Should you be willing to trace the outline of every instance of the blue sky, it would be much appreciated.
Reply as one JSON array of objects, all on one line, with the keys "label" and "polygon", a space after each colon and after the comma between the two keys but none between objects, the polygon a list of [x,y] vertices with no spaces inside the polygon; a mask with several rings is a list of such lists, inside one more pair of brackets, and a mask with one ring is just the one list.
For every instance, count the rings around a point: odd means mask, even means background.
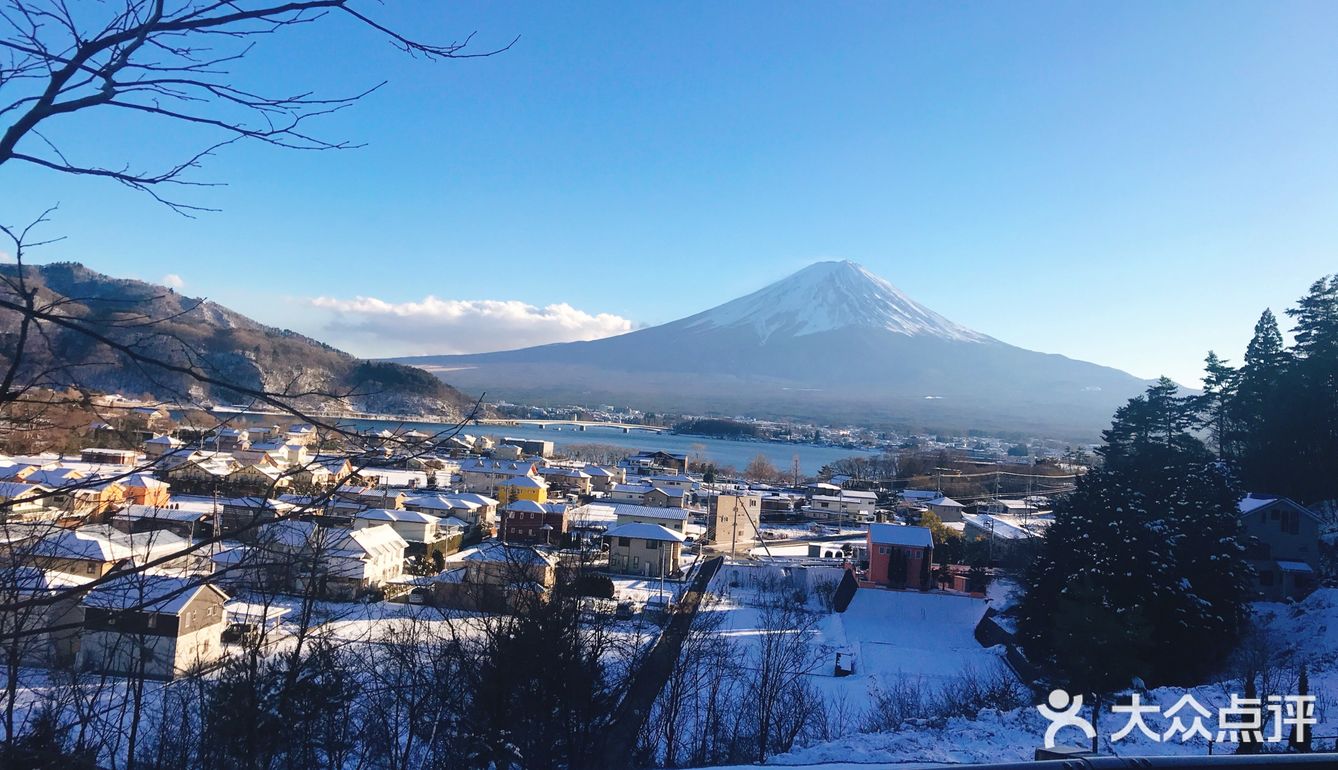
[{"label": "blue sky", "polygon": [[[852,258],[953,320],[1015,344],[1192,383],[1209,347],[1237,361],[1261,309],[1289,306],[1318,276],[1338,269],[1338,49],[1333,46],[1338,7],[1321,3],[563,3],[389,3],[379,17],[438,41],[476,32],[479,49],[521,37],[512,50],[493,58],[430,64],[408,58],[359,30],[335,23],[264,43],[238,76],[253,86],[343,93],[389,79],[389,86],[321,125],[321,135],[367,142],[361,150],[298,154],[259,146],[228,148],[197,175],[228,186],[191,192],[190,200],[223,209],[190,221],[118,185],[11,167],[0,172],[0,220],[17,224],[56,201],[61,207],[51,231],[69,235],[41,258],[78,260],[106,273],[156,280],[175,275],[187,294],[210,297],[266,322],[292,327],[364,355],[466,351],[599,334],[671,320],[748,292],[818,259]],[[65,152],[101,160],[171,158],[199,137],[100,115],[52,129]]]}]

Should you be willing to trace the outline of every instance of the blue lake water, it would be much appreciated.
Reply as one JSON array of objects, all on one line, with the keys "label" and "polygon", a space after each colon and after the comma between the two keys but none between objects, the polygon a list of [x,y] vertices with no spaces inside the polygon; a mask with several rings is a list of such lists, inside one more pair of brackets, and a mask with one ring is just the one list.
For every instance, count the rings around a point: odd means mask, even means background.
[{"label": "blue lake water", "polygon": [[[589,427],[583,432],[572,426],[562,426],[561,430],[528,425],[514,426],[470,425],[461,432],[476,435],[551,440],[559,451],[565,444],[594,443],[614,445],[632,450],[658,450],[693,455],[700,454],[706,461],[742,470],[758,453],[765,455],[778,469],[789,470],[794,456],[798,454],[803,473],[814,476],[823,465],[842,458],[871,455],[870,451],[818,445],[740,441],[664,433],[658,434],[639,431],[624,433],[619,429]],[[360,429],[393,429],[400,427],[435,433],[444,429],[440,424],[353,419],[341,419],[340,423],[354,426]]]}]

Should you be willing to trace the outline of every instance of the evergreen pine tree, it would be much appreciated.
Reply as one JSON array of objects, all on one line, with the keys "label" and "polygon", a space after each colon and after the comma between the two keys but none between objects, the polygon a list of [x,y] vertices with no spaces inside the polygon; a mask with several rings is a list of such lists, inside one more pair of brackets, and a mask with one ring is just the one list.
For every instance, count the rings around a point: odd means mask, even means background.
[{"label": "evergreen pine tree", "polygon": [[1294,333],[1293,363],[1284,380],[1285,397],[1280,401],[1288,417],[1281,425],[1289,450],[1285,494],[1307,503],[1338,498],[1338,480],[1332,472],[1333,458],[1338,457],[1338,276],[1316,280],[1305,297],[1288,313],[1295,322]]},{"label": "evergreen pine tree", "polygon": [[1270,310],[1265,310],[1256,324],[1253,336],[1247,347],[1237,386],[1233,413],[1240,437],[1238,452],[1242,478],[1248,489],[1255,492],[1281,492],[1281,479],[1285,474],[1287,450],[1287,429],[1280,391],[1291,357],[1285,348],[1276,318]]},{"label": "evergreen pine tree", "polygon": [[1081,478],[1074,493],[1060,503],[1026,579],[1027,591],[1019,609],[1022,637],[1033,660],[1048,661],[1062,680],[1080,691],[1100,693],[1128,685],[1132,675],[1158,682],[1187,682],[1210,669],[1231,649],[1245,620],[1247,592],[1251,574],[1238,538],[1237,504],[1242,494],[1231,473],[1193,434],[1198,406],[1193,398],[1180,396],[1174,383],[1164,379],[1118,410],[1099,453],[1104,465]]},{"label": "evergreen pine tree", "polygon": [[1207,429],[1217,456],[1224,460],[1233,458],[1236,453],[1235,443],[1237,439],[1232,412],[1237,394],[1240,373],[1212,350],[1206,356],[1203,383],[1203,394],[1196,401],[1202,425]]}]

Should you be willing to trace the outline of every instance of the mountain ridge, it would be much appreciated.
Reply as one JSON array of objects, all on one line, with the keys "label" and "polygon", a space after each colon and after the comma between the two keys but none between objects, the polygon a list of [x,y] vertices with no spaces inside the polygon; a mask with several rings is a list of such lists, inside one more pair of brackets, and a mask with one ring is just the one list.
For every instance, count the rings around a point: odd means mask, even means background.
[{"label": "mountain ridge", "polygon": [[[130,344],[159,360],[195,368],[239,387],[293,394],[294,405],[330,407],[332,400],[316,393],[336,393],[335,403],[349,411],[394,414],[428,414],[457,420],[474,402],[448,384],[415,368],[388,362],[363,360],[300,333],[268,326],[212,301],[184,296],[172,289],[142,281],[106,276],[73,261],[23,266],[23,277],[42,303],[57,303],[61,313],[77,318],[119,344]],[[47,323],[45,335],[29,338],[20,378],[43,379],[42,386],[150,396],[157,399],[206,406],[234,402],[240,395],[225,388],[206,384],[181,373],[138,366],[122,354],[79,333]],[[15,336],[19,319],[17,312],[0,314],[0,335]],[[17,297],[7,281],[0,281],[0,296],[12,301]],[[17,278],[18,265],[0,265],[0,277]]]},{"label": "mountain ridge", "polygon": [[819,262],[742,297],[675,321],[597,340],[559,343],[489,353],[390,359],[430,370],[462,387],[488,390],[490,396],[531,403],[628,404],[647,410],[780,417],[947,430],[1022,431],[1065,438],[1092,439],[1107,425],[1114,409],[1144,389],[1148,382],[1116,369],[1058,355],[1024,349],[967,328],[912,300],[890,283],[852,262]]}]

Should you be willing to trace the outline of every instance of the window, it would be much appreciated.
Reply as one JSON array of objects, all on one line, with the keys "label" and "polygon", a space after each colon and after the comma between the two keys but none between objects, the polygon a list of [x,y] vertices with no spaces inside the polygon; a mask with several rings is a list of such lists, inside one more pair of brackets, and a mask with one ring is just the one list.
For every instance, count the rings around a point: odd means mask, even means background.
[{"label": "window", "polygon": [[655,540],[646,540],[646,548],[654,550],[660,548],[660,542]]},{"label": "window", "polygon": [[879,546],[878,551],[880,555],[886,555],[890,553],[890,550],[888,546]]},{"label": "window", "polygon": [[86,568],[87,574],[95,574],[95,566],[93,563],[89,563]]},{"label": "window", "polygon": [[147,628],[157,628],[157,623],[158,617],[157,613],[149,613],[147,620]]},{"label": "window", "polygon": [[618,545],[625,547],[630,547],[631,543],[631,538],[627,537],[618,537]]}]

